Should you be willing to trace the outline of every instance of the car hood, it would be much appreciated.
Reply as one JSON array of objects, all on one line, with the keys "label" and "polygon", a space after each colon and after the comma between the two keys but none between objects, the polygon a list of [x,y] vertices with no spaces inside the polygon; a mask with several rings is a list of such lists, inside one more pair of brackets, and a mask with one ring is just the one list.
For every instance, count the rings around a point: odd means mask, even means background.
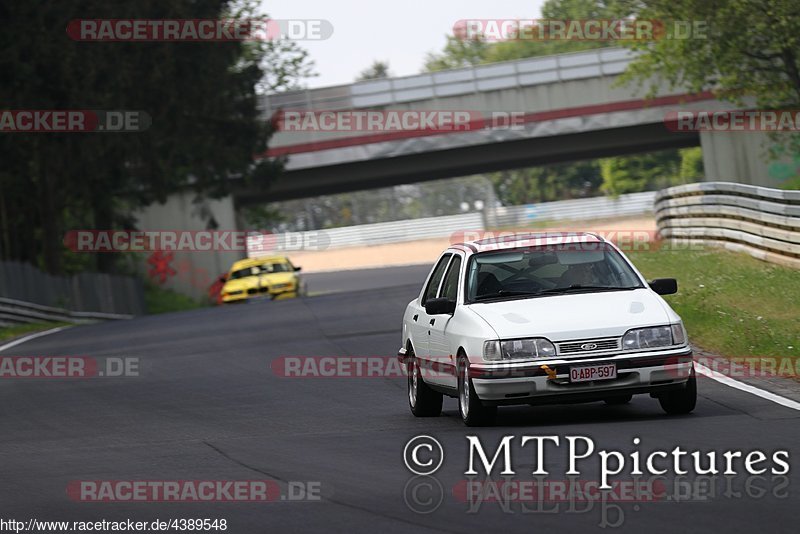
[{"label": "car hood", "polygon": [[229,280],[224,286],[224,291],[228,292],[242,290],[246,290],[252,288],[258,288],[264,286],[271,286],[277,284],[285,284],[292,283],[295,277],[294,273],[288,272],[273,273],[251,276],[233,280]]},{"label": "car hood", "polygon": [[223,291],[228,292],[244,290],[251,288],[258,288],[258,276],[248,276],[248,277],[231,280],[227,281],[223,287]]},{"label": "car hood", "polygon": [[630,328],[670,323],[670,318],[660,298],[648,288],[634,290],[560,295],[472,304],[470,308],[493,327],[500,339],[542,336],[554,341],[600,337],[622,336]]},{"label": "car hood", "polygon": [[295,278],[295,274],[291,272],[281,272],[277,273],[273,273],[261,275],[261,281],[263,285],[285,284],[293,282]]}]

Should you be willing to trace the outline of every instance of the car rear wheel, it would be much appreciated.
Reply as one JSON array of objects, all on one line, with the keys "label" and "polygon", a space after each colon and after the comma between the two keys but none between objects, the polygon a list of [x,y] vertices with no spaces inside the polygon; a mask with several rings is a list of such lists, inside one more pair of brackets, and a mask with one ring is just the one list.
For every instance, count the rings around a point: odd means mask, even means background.
[{"label": "car rear wheel", "polygon": [[410,409],[415,416],[420,417],[434,417],[440,415],[443,402],[443,395],[431,389],[423,380],[420,369],[419,362],[412,352],[409,357],[407,365],[408,383],[408,397]]},{"label": "car rear wheel", "polygon": [[685,388],[675,391],[670,392],[663,396],[659,397],[659,401],[663,410],[667,413],[672,415],[687,414],[693,411],[696,405],[697,393],[696,377],[693,373],[688,380]]},{"label": "car rear wheel", "polygon": [[625,395],[610,397],[605,399],[604,400],[607,405],[621,405],[629,403],[632,399],[634,395],[629,394]]},{"label": "car rear wheel", "polygon": [[497,406],[485,406],[478,397],[473,386],[471,377],[469,375],[469,363],[465,355],[461,355],[458,359],[457,363],[458,397],[459,411],[463,421],[467,426],[483,426],[491,424],[494,420],[496,416],[497,410]]}]

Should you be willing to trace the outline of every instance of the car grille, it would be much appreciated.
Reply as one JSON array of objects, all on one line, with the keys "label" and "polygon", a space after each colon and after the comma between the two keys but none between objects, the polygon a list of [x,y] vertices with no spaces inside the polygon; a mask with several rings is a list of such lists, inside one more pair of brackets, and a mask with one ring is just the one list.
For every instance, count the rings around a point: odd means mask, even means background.
[{"label": "car grille", "polygon": [[561,343],[557,343],[558,354],[570,354],[579,355],[620,350],[621,344],[620,338],[605,338],[603,339],[582,340],[574,341],[569,341]]}]

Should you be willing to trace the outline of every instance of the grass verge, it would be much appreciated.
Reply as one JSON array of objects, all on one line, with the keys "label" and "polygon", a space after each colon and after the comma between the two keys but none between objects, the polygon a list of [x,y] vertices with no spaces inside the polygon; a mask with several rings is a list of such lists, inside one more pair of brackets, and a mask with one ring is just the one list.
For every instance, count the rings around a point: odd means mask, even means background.
[{"label": "grass verge", "polygon": [[194,299],[170,289],[166,289],[148,282],[145,286],[145,301],[148,314],[156,314],[189,310],[204,307],[206,304],[198,300]]},{"label": "grass verge", "polygon": [[58,322],[47,322],[45,323],[32,323],[16,325],[5,327],[0,327],[0,341],[6,340],[41,331],[43,331],[62,326],[70,326],[70,323]]},{"label": "grass verge", "polygon": [[709,351],[730,357],[757,356],[800,357],[800,271],[763,262],[746,255],[718,249],[702,251],[671,251],[667,250],[631,252],[626,254],[647,278],[673,277],[678,280],[678,294],[664,297],[682,318],[692,342]]}]

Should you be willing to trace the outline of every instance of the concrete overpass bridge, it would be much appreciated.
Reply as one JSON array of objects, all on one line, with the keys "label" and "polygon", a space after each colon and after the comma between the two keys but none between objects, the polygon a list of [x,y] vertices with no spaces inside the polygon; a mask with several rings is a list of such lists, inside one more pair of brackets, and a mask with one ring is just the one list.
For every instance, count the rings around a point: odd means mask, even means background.
[{"label": "concrete overpass bridge", "polygon": [[[669,111],[730,109],[709,94],[693,94],[661,88],[653,99],[645,98],[644,90],[618,85],[616,80],[632,60],[627,49],[608,49],[528,59],[419,75],[361,82],[352,84],[264,96],[261,105],[262,118],[268,120],[281,110],[325,111],[330,110],[464,110],[489,116],[495,113],[520,114],[520,124],[514,128],[481,128],[452,132],[415,131],[365,132],[278,131],[271,140],[266,156],[287,158],[286,172],[267,192],[238,187],[230,198],[193,204],[191,194],[173,196],[165,205],[153,205],[139,214],[140,229],[207,230],[209,214],[221,229],[237,229],[236,209],[244,205],[396,185],[529,166],[687,146],[702,146],[707,181],[729,181],[774,186],[762,157],[764,136],[756,133],[678,133],[666,127],[663,119]],[[243,256],[241,252],[176,253],[174,261],[188,273],[174,278],[167,285],[200,297],[206,282],[227,269],[233,261]]]},{"label": "concrete overpass bridge", "polygon": [[710,94],[693,94],[661,88],[653,99],[646,99],[643,90],[617,84],[617,78],[632,60],[629,50],[610,48],[599,50],[528,59],[404,77],[358,82],[354,84],[264,96],[261,107],[265,121],[281,110],[325,111],[338,110],[464,110],[489,116],[494,113],[521,114],[522,124],[514,128],[483,128],[463,132],[400,131],[387,132],[319,131],[280,131],[272,137],[267,155],[288,157],[287,172],[266,194],[247,190],[236,198],[241,203],[281,200],[319,194],[327,194],[529,166],[671,148],[703,145],[707,179],[770,185],[765,163],[761,159],[763,137],[758,134],[675,132],[664,125],[665,113],[678,110],[730,109],[730,105],[716,101]]}]

